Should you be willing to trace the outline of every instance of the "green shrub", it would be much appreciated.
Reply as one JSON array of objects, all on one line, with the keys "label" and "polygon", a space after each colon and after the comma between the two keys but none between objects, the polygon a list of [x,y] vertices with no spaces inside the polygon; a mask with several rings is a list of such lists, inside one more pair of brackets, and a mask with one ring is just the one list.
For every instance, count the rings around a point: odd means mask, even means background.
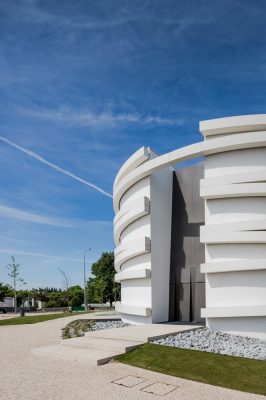
[{"label": "green shrub", "polygon": [[95,323],[95,322],[91,320],[76,320],[68,323],[62,330],[62,338],[65,339],[84,336],[85,332],[90,331]]}]

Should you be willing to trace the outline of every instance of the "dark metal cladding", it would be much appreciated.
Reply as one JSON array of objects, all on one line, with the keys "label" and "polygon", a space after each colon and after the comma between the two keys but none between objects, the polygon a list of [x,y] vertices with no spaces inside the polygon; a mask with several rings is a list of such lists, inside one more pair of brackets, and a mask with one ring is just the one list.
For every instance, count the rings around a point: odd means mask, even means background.
[{"label": "dark metal cladding", "polygon": [[171,245],[170,278],[169,313],[169,321],[191,321],[198,322],[202,321],[200,314],[200,309],[205,306],[205,276],[200,273],[200,263],[203,263],[205,258],[204,249],[204,245],[200,243],[200,226],[204,224],[204,202],[199,195],[199,180],[204,177],[204,163],[199,163],[174,172],[173,177],[172,227],[171,228]]}]

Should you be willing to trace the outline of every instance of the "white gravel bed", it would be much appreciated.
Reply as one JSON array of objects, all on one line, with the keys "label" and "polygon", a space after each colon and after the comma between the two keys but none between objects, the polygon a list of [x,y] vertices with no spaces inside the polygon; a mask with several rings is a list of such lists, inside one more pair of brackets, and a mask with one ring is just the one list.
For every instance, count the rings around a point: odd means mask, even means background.
[{"label": "white gravel bed", "polygon": [[95,322],[91,329],[93,331],[104,330],[108,329],[126,327],[131,325],[125,323],[122,321],[112,320],[109,321],[99,321]]},{"label": "white gravel bed", "polygon": [[261,360],[266,360],[266,341],[248,337],[244,337],[231,334],[223,333],[205,328],[199,328],[201,329],[192,330],[188,332],[179,333],[179,334],[156,340],[152,343],[171,347],[195,350],[240,357]]}]

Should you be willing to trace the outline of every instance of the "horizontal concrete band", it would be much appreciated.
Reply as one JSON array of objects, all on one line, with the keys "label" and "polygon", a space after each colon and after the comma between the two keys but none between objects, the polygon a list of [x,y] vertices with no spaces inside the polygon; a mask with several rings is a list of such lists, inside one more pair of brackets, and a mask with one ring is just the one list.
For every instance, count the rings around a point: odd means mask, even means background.
[{"label": "horizontal concrete band", "polygon": [[226,232],[218,233],[220,232],[215,233],[211,232],[209,233],[205,233],[200,235],[200,239],[201,243],[209,244],[222,243],[226,244],[227,243],[256,243],[261,244],[266,243],[266,231],[249,231],[247,232]]},{"label": "horizontal concrete band", "polygon": [[165,167],[170,166],[183,161],[206,155],[216,154],[228,151],[243,149],[262,147],[266,147],[266,132],[254,132],[252,133],[238,134],[227,137],[216,138],[208,141],[196,143],[155,158],[146,162],[130,172],[114,185],[114,208],[115,212],[119,211],[120,200],[126,191],[137,182],[154,172]]},{"label": "horizontal concrete band", "polygon": [[231,307],[210,307],[201,309],[201,314],[202,318],[223,318],[230,317],[228,318],[235,317],[252,317],[265,316],[266,318],[266,305],[255,305],[251,306]]},{"label": "horizontal concrete band", "polygon": [[236,184],[224,185],[200,188],[200,194],[201,198],[208,199],[228,198],[241,197],[262,197],[266,196],[266,183],[259,183],[246,183]]},{"label": "horizontal concrete band", "polygon": [[231,133],[250,132],[266,130],[266,114],[260,114],[256,115],[234,116],[232,117],[222,118],[200,121],[200,132],[206,137],[215,135]]},{"label": "horizontal concrete band", "polygon": [[121,312],[119,313],[130,314],[135,315],[148,317],[152,315],[152,311],[151,308],[144,307],[117,303],[115,307],[116,311]]},{"label": "horizontal concrete band", "polygon": [[201,264],[201,265],[200,269],[201,273],[219,273],[236,272],[249,271],[262,270],[266,270],[266,259],[252,259],[250,260],[241,260],[209,262]]},{"label": "horizontal concrete band", "polygon": [[126,228],[135,221],[145,215],[148,215],[150,210],[150,201],[146,196],[131,202],[127,206],[122,208],[117,214],[114,220],[114,240],[116,245],[118,246],[120,241],[120,236],[123,231]]},{"label": "horizontal concrete band", "polygon": [[200,233],[203,237],[203,235],[208,235],[212,234],[230,232],[253,231],[261,231],[266,230],[266,217],[262,217],[262,218],[259,217],[255,219],[250,219],[235,221],[224,223],[209,224],[204,226],[200,226]]},{"label": "horizontal concrete band", "polygon": [[[257,182],[266,182],[266,168],[262,168],[258,169],[255,169],[251,171],[246,171],[238,173],[227,174],[219,176],[218,181],[220,186],[231,184],[248,183]],[[211,187],[216,187],[217,185],[217,176],[210,178],[205,178],[200,180],[200,185],[201,189],[205,189]]]},{"label": "horizontal concrete band", "polygon": [[134,279],[146,279],[151,277],[151,270],[147,269],[144,269],[130,270],[131,269],[115,274],[115,281],[118,282]]},{"label": "horizontal concrete band", "polygon": [[132,155],[123,165],[120,169],[116,176],[114,183],[114,186],[125,176],[150,158],[150,148],[142,147]]},{"label": "horizontal concrete band", "polygon": [[149,207],[150,201],[150,199],[149,198],[145,196],[142,196],[125,204],[116,214],[114,218],[114,225],[118,224],[119,220],[121,219],[130,212],[141,209]]},{"label": "horizontal concrete band", "polygon": [[145,236],[126,241],[123,241],[120,245],[115,248],[114,255],[117,256],[126,251],[133,248],[138,248],[145,247],[148,245],[150,245],[150,238]]},{"label": "horizontal concrete band", "polygon": [[119,246],[115,249],[115,268],[117,272],[120,272],[120,269],[122,264],[130,259],[142,254],[150,252],[151,245],[150,242],[150,238],[146,237],[145,237],[134,240],[128,241],[129,242],[124,242]]}]

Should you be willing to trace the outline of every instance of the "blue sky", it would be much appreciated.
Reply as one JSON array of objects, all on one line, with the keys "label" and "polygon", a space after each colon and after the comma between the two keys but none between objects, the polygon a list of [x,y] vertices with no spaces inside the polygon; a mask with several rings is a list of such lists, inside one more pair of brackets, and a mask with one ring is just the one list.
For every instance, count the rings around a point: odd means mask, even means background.
[{"label": "blue sky", "polygon": [[[198,120],[241,114],[265,113],[266,73],[266,4],[264,0],[205,1],[149,0],[57,0],[6,0],[0,2],[0,136],[89,182],[111,194],[115,175],[123,162],[142,145],[150,146],[161,154],[202,139],[198,131]],[[66,175],[6,142],[0,139],[0,281],[8,282],[6,267],[12,254],[21,265],[21,272],[29,287],[48,286],[62,286],[62,280],[58,268],[64,269],[73,284],[82,283],[82,250],[92,246],[87,258],[87,273],[91,264],[104,251],[113,250],[112,223],[113,217],[112,198]]]}]

